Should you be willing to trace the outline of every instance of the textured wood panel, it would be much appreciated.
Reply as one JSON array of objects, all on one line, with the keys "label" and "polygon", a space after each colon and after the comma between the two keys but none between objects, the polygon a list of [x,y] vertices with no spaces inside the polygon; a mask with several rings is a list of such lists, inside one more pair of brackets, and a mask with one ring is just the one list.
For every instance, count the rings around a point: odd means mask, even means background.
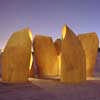
[{"label": "textured wood panel", "polygon": [[26,82],[29,76],[29,69],[31,65],[32,62],[30,62],[31,58],[31,52],[32,40],[32,36],[31,31],[27,28],[22,30],[21,30],[13,33],[11,37],[9,39],[4,49],[4,51],[2,55],[2,77],[3,81],[8,82],[12,82],[10,83],[15,82],[13,83],[20,82]]},{"label": "textured wood panel", "polygon": [[86,74],[85,70],[86,64],[84,51],[81,44],[79,40],[72,30],[66,25],[62,28],[62,44],[61,53],[62,51],[61,60],[61,81],[67,83],[80,83],[80,82],[85,80],[86,78]]},{"label": "textured wood panel", "polygon": [[99,44],[99,40],[96,34],[97,33],[88,33],[84,34],[80,34],[78,37],[80,40],[82,45],[85,52],[86,58],[86,76],[89,77],[93,76],[94,67],[96,62],[96,58],[98,50]]},{"label": "textured wood panel", "polygon": [[36,63],[38,67],[38,72],[39,76],[44,77],[51,77],[58,76],[58,72],[59,68],[58,69],[57,53],[55,47],[51,38],[51,37],[44,36],[36,35],[34,39],[33,45],[34,49]]}]

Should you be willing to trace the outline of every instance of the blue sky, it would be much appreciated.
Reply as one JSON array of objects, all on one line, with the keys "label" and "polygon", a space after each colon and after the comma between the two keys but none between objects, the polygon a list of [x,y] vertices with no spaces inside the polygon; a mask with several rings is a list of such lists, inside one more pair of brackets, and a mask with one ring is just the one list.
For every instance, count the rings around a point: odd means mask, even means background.
[{"label": "blue sky", "polygon": [[96,32],[99,38],[100,38],[100,0],[0,0],[0,48],[4,47],[8,39],[14,31],[16,31],[22,29],[26,27],[30,27],[34,36],[35,34],[48,35],[53,37],[53,39],[59,38],[61,35],[61,29],[64,24],[68,24],[76,34],[84,33],[89,32]]}]

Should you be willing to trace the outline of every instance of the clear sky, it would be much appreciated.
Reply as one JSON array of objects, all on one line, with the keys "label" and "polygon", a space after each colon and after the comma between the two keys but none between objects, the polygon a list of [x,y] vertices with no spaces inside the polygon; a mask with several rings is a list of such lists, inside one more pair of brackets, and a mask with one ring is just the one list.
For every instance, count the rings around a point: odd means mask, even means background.
[{"label": "clear sky", "polygon": [[97,32],[97,33],[100,39],[100,0],[0,0],[0,48],[2,48],[8,39],[9,37],[13,32],[26,27],[30,27],[32,31],[33,35],[33,36],[38,33],[38,34],[42,34],[52,36],[54,40],[56,38],[57,38],[61,36],[61,29],[63,25],[64,24],[68,24],[73,30],[76,34],[87,32]]}]

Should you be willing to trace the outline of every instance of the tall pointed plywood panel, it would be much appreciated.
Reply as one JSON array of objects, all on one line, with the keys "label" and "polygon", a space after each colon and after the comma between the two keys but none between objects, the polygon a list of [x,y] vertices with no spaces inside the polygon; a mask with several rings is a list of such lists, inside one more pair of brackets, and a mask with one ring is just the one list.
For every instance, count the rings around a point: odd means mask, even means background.
[{"label": "tall pointed plywood panel", "polygon": [[95,66],[96,58],[97,54],[99,45],[99,40],[96,34],[97,33],[88,33],[86,34],[80,34],[78,37],[80,40],[82,44],[83,48],[85,52],[86,58],[86,76],[89,77],[93,76],[94,64]]},{"label": "tall pointed plywood panel", "polygon": [[14,32],[8,41],[5,48],[4,47],[4,51],[2,55],[2,79],[3,81],[12,83],[25,82],[28,80],[29,74],[29,69],[32,63],[31,54],[32,39],[32,35],[30,30],[27,28],[22,30],[21,30],[17,32]]},{"label": "tall pointed plywood panel", "polygon": [[72,83],[72,84],[76,83],[80,83],[80,82],[85,80],[86,79],[86,75],[85,68],[86,64],[84,51],[81,44],[79,40],[72,30],[66,25],[62,28],[62,44],[61,53],[62,51],[61,60],[61,81],[67,83]]},{"label": "tall pointed plywood panel", "polygon": [[34,51],[36,63],[38,67],[38,75],[41,77],[48,77],[49,78],[54,77],[58,75],[58,67],[57,62],[58,64],[57,59],[57,53],[55,47],[51,38],[51,37],[44,36],[36,35],[34,39],[33,45],[34,49]]}]

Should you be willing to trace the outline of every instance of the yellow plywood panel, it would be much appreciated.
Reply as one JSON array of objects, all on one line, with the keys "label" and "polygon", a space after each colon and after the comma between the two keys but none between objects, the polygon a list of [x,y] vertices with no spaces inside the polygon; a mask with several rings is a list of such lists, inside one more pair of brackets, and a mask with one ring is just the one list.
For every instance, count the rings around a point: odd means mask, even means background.
[{"label": "yellow plywood panel", "polygon": [[6,82],[16,83],[21,82],[26,82],[28,80],[29,74],[29,69],[32,63],[31,56],[31,52],[32,40],[31,31],[27,28],[22,30],[21,30],[17,32],[14,32],[8,41],[5,48],[4,47],[4,51],[2,55],[2,80]]},{"label": "yellow plywood panel", "polygon": [[51,38],[51,37],[44,36],[36,35],[34,39],[33,45],[34,49],[36,63],[38,67],[38,72],[40,77],[51,77],[58,76],[58,69],[59,71],[58,65],[57,58],[58,60],[57,55],[57,53],[55,47]]},{"label": "yellow plywood panel", "polygon": [[82,45],[85,52],[86,58],[86,76],[89,77],[93,76],[94,64],[95,66],[96,58],[97,54],[99,45],[99,40],[96,34],[97,33],[88,33],[84,34],[80,34],[78,37],[81,42]]},{"label": "yellow plywood panel", "polygon": [[64,27],[62,29],[62,41],[61,56],[61,81],[67,83],[80,83],[82,81],[86,80],[86,73],[85,71],[86,63],[84,51],[81,44],[79,40],[72,30],[66,25],[64,25]]}]

